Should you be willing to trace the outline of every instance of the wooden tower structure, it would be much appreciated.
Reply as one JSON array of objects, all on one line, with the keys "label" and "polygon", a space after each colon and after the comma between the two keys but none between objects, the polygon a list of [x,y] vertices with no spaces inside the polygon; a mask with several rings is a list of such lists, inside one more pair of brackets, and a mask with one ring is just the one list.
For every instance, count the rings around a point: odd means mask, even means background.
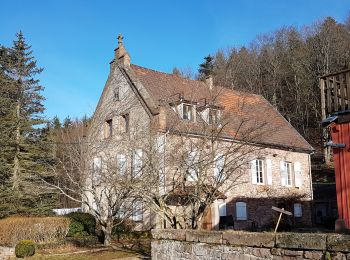
[{"label": "wooden tower structure", "polygon": [[333,149],[333,158],[336,181],[337,201],[339,219],[343,219],[347,228],[350,228],[350,69],[322,76],[320,79],[322,118],[322,123],[330,138],[326,144],[328,148]]}]

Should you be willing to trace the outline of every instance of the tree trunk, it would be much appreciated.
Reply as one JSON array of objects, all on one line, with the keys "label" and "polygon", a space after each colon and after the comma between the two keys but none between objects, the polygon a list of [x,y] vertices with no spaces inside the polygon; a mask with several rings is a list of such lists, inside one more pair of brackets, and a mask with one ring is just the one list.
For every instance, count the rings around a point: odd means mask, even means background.
[{"label": "tree trunk", "polygon": [[19,186],[19,178],[20,166],[19,162],[20,144],[20,105],[18,101],[16,107],[16,111],[17,123],[15,133],[15,143],[16,149],[14,159],[13,177],[13,181],[12,186],[13,190],[18,190]]},{"label": "tree trunk", "polygon": [[110,246],[112,238],[113,220],[112,218],[108,218],[104,224],[103,222],[102,229],[103,235],[104,237],[103,242],[104,246]]}]

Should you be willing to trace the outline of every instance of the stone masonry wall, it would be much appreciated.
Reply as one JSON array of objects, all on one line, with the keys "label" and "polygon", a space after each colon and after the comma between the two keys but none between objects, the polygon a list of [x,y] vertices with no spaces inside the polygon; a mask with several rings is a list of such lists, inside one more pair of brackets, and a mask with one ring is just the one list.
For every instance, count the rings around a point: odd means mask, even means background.
[{"label": "stone masonry wall", "polygon": [[183,230],[157,230],[152,230],[153,241],[152,242],[152,259],[156,260],[195,259],[239,259],[243,260],[254,259],[324,259],[328,260],[335,259],[350,259],[350,235],[310,233],[273,233],[267,232],[259,233],[236,231],[205,231]]},{"label": "stone masonry wall", "polygon": [[11,247],[1,247],[0,245],[0,260],[6,260],[10,258],[15,256],[15,249]]}]

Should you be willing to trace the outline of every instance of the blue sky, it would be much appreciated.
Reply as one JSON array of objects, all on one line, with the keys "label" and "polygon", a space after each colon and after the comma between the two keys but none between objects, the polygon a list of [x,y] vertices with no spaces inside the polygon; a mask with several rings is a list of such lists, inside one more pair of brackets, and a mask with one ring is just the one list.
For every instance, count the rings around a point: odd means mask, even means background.
[{"label": "blue sky", "polygon": [[344,21],[350,10],[350,0],[233,0],[229,1],[217,0],[185,0],[181,1],[155,0],[112,1],[68,0],[23,1],[15,0],[0,0],[2,12],[0,18],[0,44],[10,46],[17,31],[22,30],[32,47],[39,64],[46,70],[40,75],[41,84],[45,87],[44,95],[46,99],[46,116],[51,117],[58,115],[61,119],[69,115],[71,118],[92,115],[108,75],[110,62],[114,55],[113,51],[117,44],[116,34],[123,33],[126,47],[130,54],[132,63],[169,73],[173,67],[190,67],[196,70],[203,57],[221,48],[232,46],[241,46],[253,40],[256,35],[273,31],[284,25],[292,25],[297,26],[308,25],[327,16],[332,16],[338,21]]}]

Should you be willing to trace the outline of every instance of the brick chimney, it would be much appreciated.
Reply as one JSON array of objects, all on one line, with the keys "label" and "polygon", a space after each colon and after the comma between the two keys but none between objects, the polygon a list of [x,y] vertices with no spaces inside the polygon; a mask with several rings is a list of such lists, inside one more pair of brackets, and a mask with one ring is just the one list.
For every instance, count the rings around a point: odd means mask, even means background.
[{"label": "brick chimney", "polygon": [[118,47],[114,50],[115,52],[115,60],[120,63],[124,66],[126,67],[130,67],[130,56],[126,50],[123,44],[123,37],[120,33],[117,38],[118,38]]},{"label": "brick chimney", "polygon": [[205,78],[205,82],[211,91],[213,88],[213,79],[212,75],[210,75]]}]

